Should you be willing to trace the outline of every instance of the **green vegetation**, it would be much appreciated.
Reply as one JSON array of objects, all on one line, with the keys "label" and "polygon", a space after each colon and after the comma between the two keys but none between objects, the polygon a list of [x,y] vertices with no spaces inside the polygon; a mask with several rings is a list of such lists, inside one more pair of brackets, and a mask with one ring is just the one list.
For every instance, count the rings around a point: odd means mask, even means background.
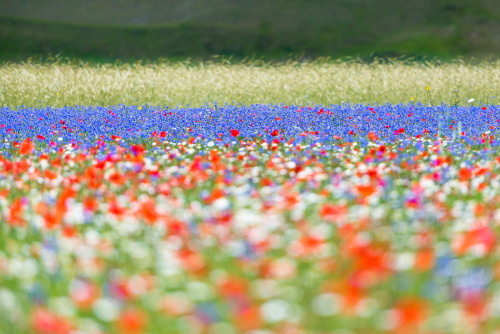
[{"label": "green vegetation", "polygon": [[201,0],[178,1],[168,0],[142,0],[139,5],[133,0],[88,0],[79,2],[60,0],[43,1],[39,0],[20,1],[6,0],[0,3],[0,60],[23,60],[31,56],[62,55],[96,61],[151,59],[170,57],[204,59],[213,55],[233,56],[237,59],[255,56],[270,60],[288,58],[292,55],[313,58],[320,56],[342,57],[353,54],[364,58],[378,56],[401,56],[452,58],[459,55],[483,58],[496,57],[500,52],[500,8],[495,0],[431,0],[411,1],[389,0],[314,0],[251,0],[220,0],[208,2]]},{"label": "green vegetation", "polygon": [[23,64],[9,63],[0,66],[0,106],[51,106],[100,105],[110,106],[120,104],[132,105],[201,106],[207,103],[279,103],[303,105],[310,103],[339,104],[344,102],[377,104],[388,103],[412,103],[464,105],[472,98],[477,103],[497,104],[500,93],[500,61],[471,64],[458,61],[445,63],[391,61],[367,63],[356,61],[339,61],[287,62],[280,65],[261,62],[236,63],[212,62],[179,62],[91,64],[82,62],[64,62],[60,60],[50,63],[27,62]]}]

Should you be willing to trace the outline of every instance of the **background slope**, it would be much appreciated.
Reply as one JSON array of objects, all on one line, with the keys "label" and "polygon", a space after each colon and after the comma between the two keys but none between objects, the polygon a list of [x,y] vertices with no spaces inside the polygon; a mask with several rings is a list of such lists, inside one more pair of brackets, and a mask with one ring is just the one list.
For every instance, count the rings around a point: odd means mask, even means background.
[{"label": "background slope", "polygon": [[187,57],[202,58],[214,55],[230,55],[240,58],[256,55],[272,59],[286,58],[291,55],[320,56],[405,56],[452,58],[459,55],[485,58],[500,55],[500,7],[497,0],[429,0],[411,1],[389,0],[211,0],[186,0],[182,1],[166,0],[93,0],[79,1],[57,0],[29,0],[25,1],[3,0],[0,4],[0,59],[22,59],[34,55],[61,54],[89,59],[130,59],[168,57]]}]

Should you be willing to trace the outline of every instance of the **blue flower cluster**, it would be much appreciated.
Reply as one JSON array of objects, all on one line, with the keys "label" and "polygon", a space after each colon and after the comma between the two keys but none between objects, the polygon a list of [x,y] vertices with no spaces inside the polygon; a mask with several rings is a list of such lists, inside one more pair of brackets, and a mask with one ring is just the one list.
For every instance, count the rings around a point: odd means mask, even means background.
[{"label": "blue flower cluster", "polygon": [[235,139],[230,130],[238,130],[238,138],[253,138],[258,137],[268,140],[288,140],[293,137],[296,142],[312,141],[327,144],[340,139],[344,141],[366,143],[368,134],[372,132],[382,140],[391,142],[410,136],[440,136],[452,138],[462,138],[470,144],[474,144],[474,139],[497,132],[500,125],[500,107],[495,105],[468,107],[411,105],[407,104],[373,106],[348,104],[325,106],[307,106],[263,105],[240,105],[208,106],[198,108],[166,108],[150,106],[138,106],[88,107],[82,106],[58,108],[0,108],[0,134],[1,142],[20,141],[28,137],[46,142],[91,144],[100,139],[104,141],[119,137],[126,141],[131,140],[136,141],[158,135],[170,141],[180,141],[195,137],[211,140],[219,139],[219,143],[225,144]]}]

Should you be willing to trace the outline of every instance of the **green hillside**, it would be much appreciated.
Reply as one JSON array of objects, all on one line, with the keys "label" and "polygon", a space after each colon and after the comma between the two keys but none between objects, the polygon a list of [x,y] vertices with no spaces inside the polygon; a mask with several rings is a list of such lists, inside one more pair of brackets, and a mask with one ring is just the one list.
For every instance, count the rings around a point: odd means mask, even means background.
[{"label": "green hillside", "polygon": [[393,56],[405,55],[450,58],[459,55],[483,58],[490,57],[498,58],[500,51],[500,7],[495,0],[422,0],[418,1],[382,0],[188,0],[181,1],[167,0],[100,0],[73,1],[65,0],[29,0],[25,1],[3,0],[0,4],[0,59],[20,60],[28,57],[62,53],[67,56],[91,59],[128,59],[168,57],[188,57],[201,58],[213,55],[230,55],[240,58],[255,55],[272,59],[304,54],[309,57],[326,56],[366,56],[370,55]]}]

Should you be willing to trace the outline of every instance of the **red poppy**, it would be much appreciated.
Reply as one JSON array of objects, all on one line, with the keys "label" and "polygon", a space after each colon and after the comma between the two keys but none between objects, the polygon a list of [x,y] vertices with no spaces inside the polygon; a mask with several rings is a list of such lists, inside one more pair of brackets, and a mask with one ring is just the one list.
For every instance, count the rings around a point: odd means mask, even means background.
[{"label": "red poppy", "polygon": [[135,156],[144,154],[145,150],[145,148],[141,145],[132,145],[131,148],[131,150],[134,155]]},{"label": "red poppy", "polygon": [[234,137],[236,137],[241,133],[236,129],[232,129],[231,131],[231,135]]},{"label": "red poppy", "polygon": [[416,252],[415,261],[415,262],[414,266],[416,270],[421,271],[427,271],[433,268],[435,261],[435,257],[434,252],[432,249],[428,248],[424,248]]},{"label": "red poppy", "polygon": [[32,328],[34,333],[43,334],[70,334],[73,330],[73,326],[68,320],[50,312],[50,311],[41,308],[34,311],[31,317],[32,323]]},{"label": "red poppy", "polygon": [[476,249],[481,251],[483,255],[487,254],[494,250],[497,240],[496,236],[490,228],[485,226],[481,226],[479,227],[474,227],[469,230],[465,234],[456,236],[452,243],[452,247],[456,254],[462,255],[472,249]]},{"label": "red poppy", "polygon": [[401,300],[396,304],[396,309],[398,316],[398,332],[402,333],[409,330],[414,327],[419,325],[426,317],[426,312],[427,306],[423,300],[416,298],[409,297]]},{"label": "red poppy", "polygon": [[247,331],[253,329],[258,329],[262,327],[262,321],[261,321],[259,309],[253,306],[249,306],[251,307],[244,308],[242,311],[235,315],[234,321],[237,328],[242,332]]},{"label": "red poppy", "polygon": [[19,148],[19,154],[24,155],[28,155],[32,153],[34,151],[35,147],[33,143],[30,138],[27,138],[26,140],[22,142]]},{"label": "red poppy", "polygon": [[368,138],[372,141],[374,141],[378,140],[378,136],[373,132],[371,132],[368,134]]},{"label": "red poppy", "polygon": [[149,200],[143,203],[141,207],[140,212],[141,215],[148,224],[152,224],[158,219],[160,215],[157,212],[155,207],[156,205],[154,200],[153,199],[149,199]]},{"label": "red poppy", "polygon": [[7,220],[10,225],[15,226],[24,226],[26,222],[23,216],[24,212],[24,208],[23,203],[21,198],[17,198],[19,199],[14,200],[11,205],[9,209],[9,212]]},{"label": "red poppy", "polygon": [[472,177],[472,171],[470,169],[466,168],[461,168],[459,171],[459,177],[460,181],[467,181],[471,179]]},{"label": "red poppy", "polygon": [[371,195],[376,192],[376,187],[370,184],[364,185],[366,184],[362,184],[355,187],[360,195],[364,197],[370,196]]},{"label": "red poppy", "polygon": [[117,327],[120,329],[119,333],[130,334],[136,334],[143,333],[148,321],[147,316],[142,310],[136,309],[131,308],[124,311],[121,315],[118,321]]}]

